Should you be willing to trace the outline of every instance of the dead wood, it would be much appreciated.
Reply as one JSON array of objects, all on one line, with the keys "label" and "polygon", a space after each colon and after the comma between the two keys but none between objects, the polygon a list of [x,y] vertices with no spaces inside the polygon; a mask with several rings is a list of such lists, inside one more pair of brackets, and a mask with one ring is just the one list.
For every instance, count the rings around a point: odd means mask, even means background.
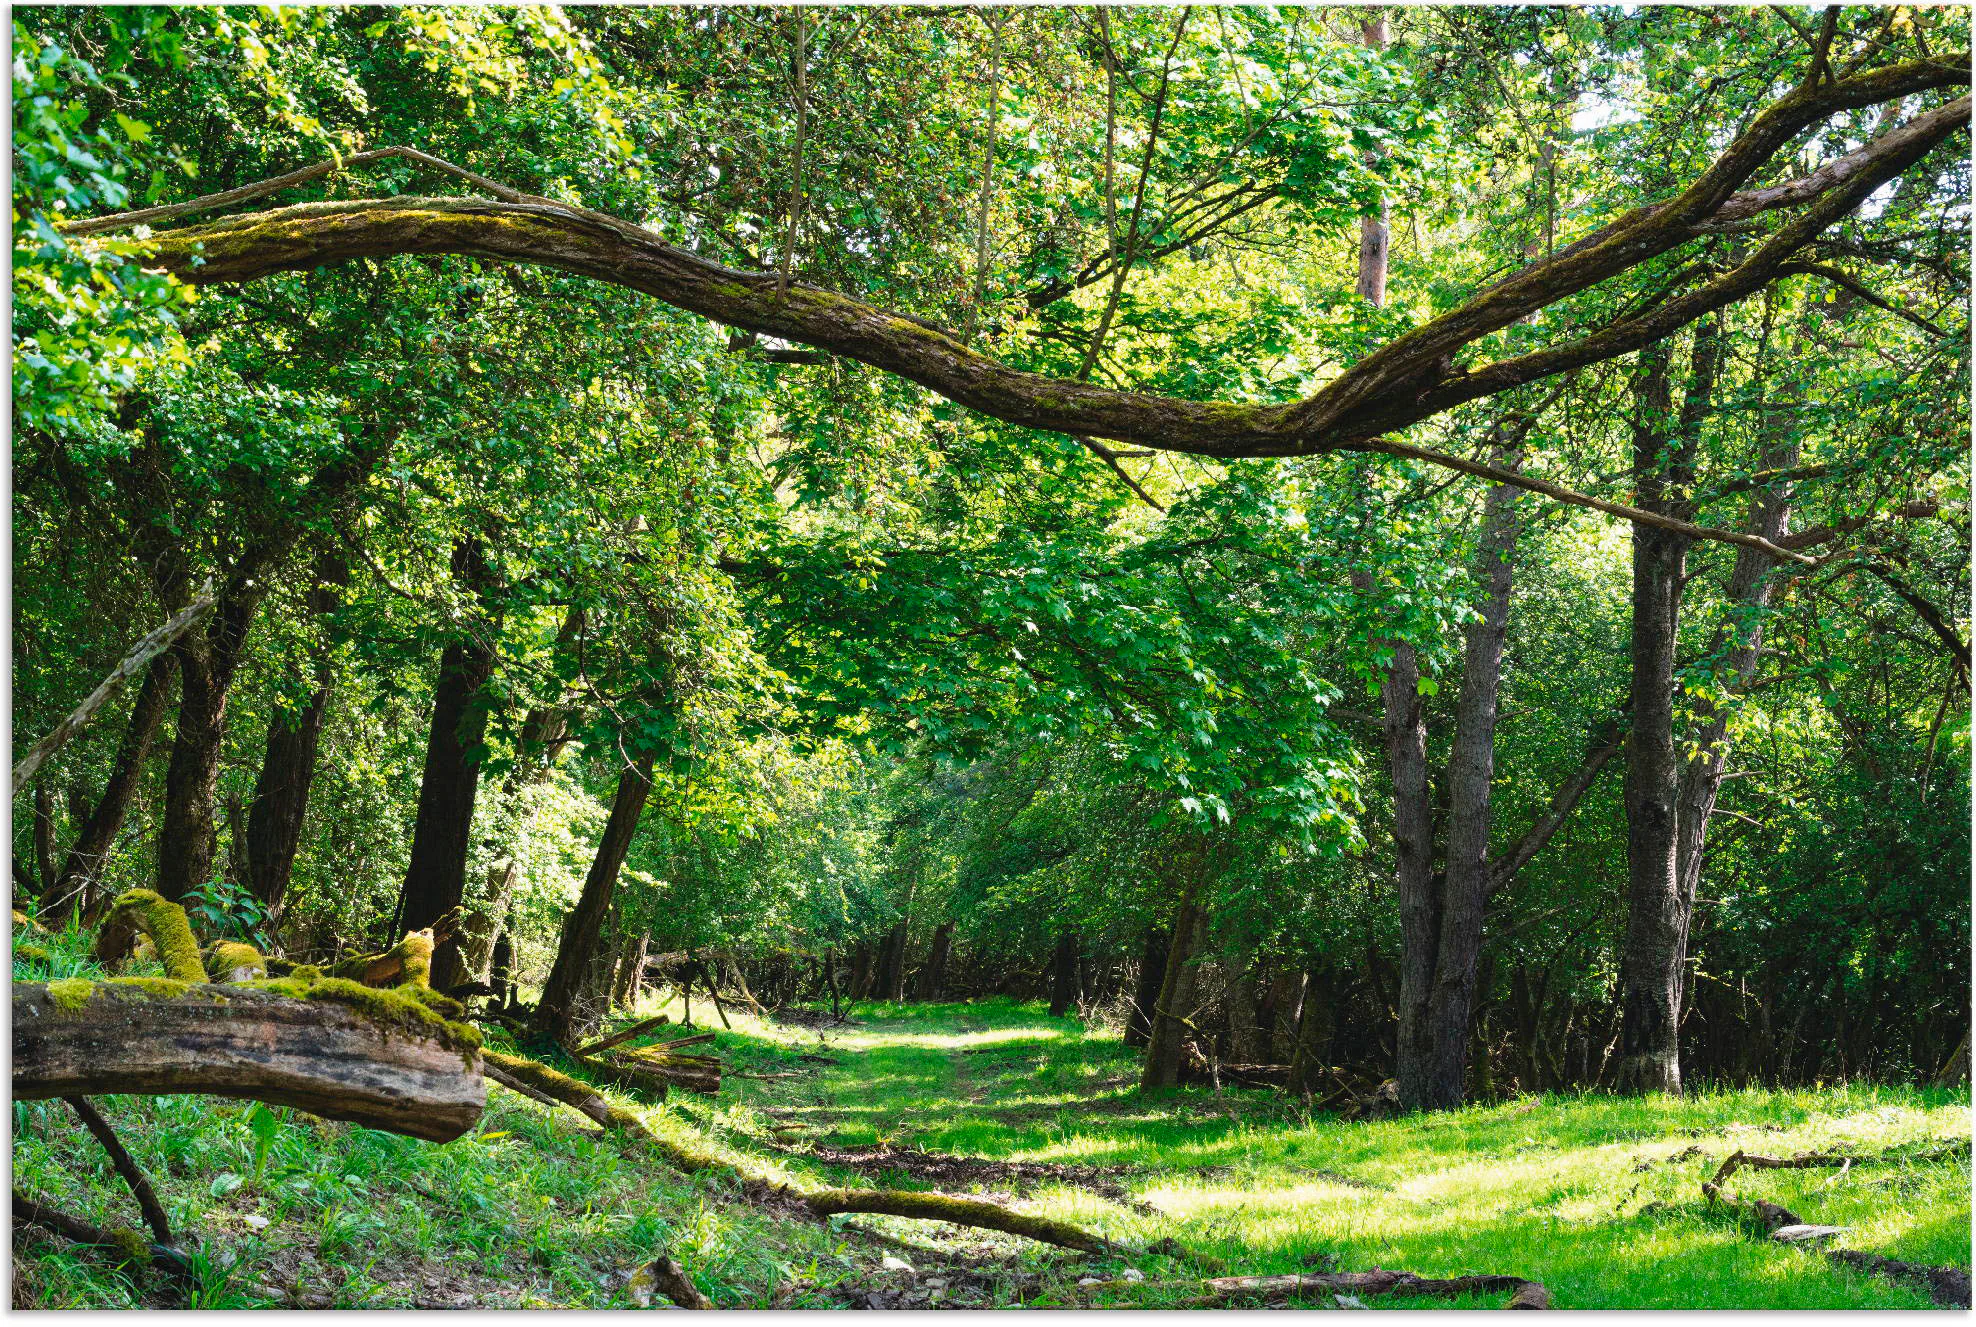
[{"label": "dead wood", "polygon": [[485,1095],[477,1035],[407,998],[328,980],[300,986],[296,994],[239,985],[220,986],[142,979],[15,984],[12,994],[14,1099],[34,1100],[116,1093],[212,1095],[295,1106],[311,1114],[444,1142],[465,1133],[481,1116]]},{"label": "dead wood", "polygon": [[156,1243],[165,1246],[176,1246],[167,1215],[148,1179],[108,1123],[85,1097],[64,1098],[84,1125],[104,1149],[135,1199]]},{"label": "dead wood", "polygon": [[619,1032],[576,1048],[574,1055],[589,1056],[631,1040],[662,1025],[670,1024],[669,1016],[661,1015],[638,1022]]},{"label": "dead wood", "polygon": [[655,1293],[681,1308],[692,1310],[712,1310],[714,1306],[683,1269],[670,1255],[662,1253],[631,1276],[626,1291],[643,1307],[648,1307]]},{"label": "dead wood", "polygon": [[210,579],[192,602],[161,626],[138,641],[102,683],[68,716],[29,749],[13,767],[12,790],[17,796],[51,755],[63,747],[130,678],[149,667],[152,660],[167,650],[216,603]]},{"label": "dead wood", "polygon": [[1378,1269],[1356,1272],[1214,1277],[1196,1283],[1113,1281],[1078,1288],[1082,1296],[1094,1291],[1142,1290],[1152,1285],[1198,1291],[1181,1308],[1223,1308],[1245,1301],[1283,1302],[1307,1297],[1346,1294],[1355,1295],[1452,1298],[1464,1295],[1512,1292],[1505,1309],[1542,1310],[1550,1308],[1549,1291],[1539,1282],[1509,1275],[1478,1275],[1444,1279],[1424,1278],[1410,1272]]},{"label": "dead wood", "polygon": [[490,1052],[485,1053],[486,1073],[497,1082],[520,1091],[524,1085],[538,1094],[570,1106],[608,1129],[620,1130],[644,1142],[658,1142],[657,1137],[635,1113],[612,1105],[592,1088],[537,1061]]},{"label": "dead wood", "polygon": [[16,1222],[40,1226],[77,1243],[110,1248],[123,1253],[128,1260],[140,1264],[157,1264],[176,1275],[189,1275],[190,1267],[185,1255],[173,1246],[145,1240],[138,1232],[129,1229],[105,1230],[32,1199],[15,1188],[12,1192],[12,1213]]}]

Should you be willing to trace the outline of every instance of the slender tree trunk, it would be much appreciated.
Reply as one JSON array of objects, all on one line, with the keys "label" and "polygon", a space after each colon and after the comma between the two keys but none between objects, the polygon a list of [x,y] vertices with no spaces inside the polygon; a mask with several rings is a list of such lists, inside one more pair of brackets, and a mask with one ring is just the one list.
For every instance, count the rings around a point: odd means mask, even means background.
[{"label": "slender tree trunk", "polygon": [[[1466,627],[1462,683],[1448,773],[1449,807],[1445,865],[1433,953],[1434,972],[1426,1003],[1427,1026],[1401,1038],[1401,1046],[1425,1057],[1425,1063],[1400,1065],[1401,1100],[1410,1109],[1448,1109],[1462,1104],[1466,1063],[1471,1034],[1485,907],[1492,880],[1490,845],[1495,734],[1503,652],[1507,631],[1518,524],[1515,489],[1498,484],[1485,497],[1475,576],[1481,594],[1480,617]],[[1504,454],[1498,462],[1515,463]]]},{"label": "slender tree trunk", "polygon": [[1208,912],[1200,903],[1200,894],[1207,881],[1208,847],[1201,841],[1181,850],[1179,865],[1186,881],[1173,926],[1173,936],[1165,964],[1164,979],[1150,1019],[1151,1024],[1141,1081],[1142,1090],[1173,1086],[1179,1082],[1188,1027],[1185,1021],[1192,1018],[1199,976],[1198,968],[1193,960],[1204,942]]},{"label": "slender tree trunk", "polygon": [[1435,1060],[1431,1007],[1441,922],[1441,882],[1434,871],[1432,809],[1417,658],[1411,647],[1394,642],[1394,658],[1380,681],[1388,766],[1394,789],[1394,847],[1402,945],[1398,1015],[1397,1076],[1401,1101],[1414,1109],[1436,1099],[1430,1069]]},{"label": "slender tree trunk", "polygon": [[35,785],[32,797],[32,848],[35,866],[35,881],[38,895],[46,895],[52,892],[57,879],[52,808],[52,793],[46,781],[39,781]]},{"label": "slender tree trunk", "polygon": [[1133,1003],[1128,1015],[1123,1039],[1126,1046],[1145,1046],[1149,1039],[1153,1012],[1164,984],[1166,959],[1172,943],[1170,928],[1154,925],[1147,928],[1136,984]]},{"label": "slender tree trunk", "polygon": [[157,656],[148,667],[138,691],[108,779],[95,806],[84,821],[51,891],[43,897],[41,913],[52,924],[57,924],[57,909],[79,909],[88,917],[102,894],[102,873],[112,847],[125,822],[130,805],[170,701],[176,660],[170,653]]},{"label": "slender tree trunk", "polygon": [[[328,645],[318,645],[314,687],[304,707],[297,713],[277,713],[270,721],[263,764],[255,786],[246,829],[246,879],[251,892],[262,902],[271,918],[280,918],[300,843],[333,676]],[[348,569],[339,561],[326,558],[317,563],[318,584],[309,595],[309,608],[318,621],[337,606],[336,587],[347,583]]]},{"label": "slender tree trunk", "polygon": [[[487,712],[484,690],[495,669],[495,652],[487,641],[470,637],[452,641],[444,649],[435,686],[427,748],[411,848],[402,893],[400,927],[405,930],[427,929],[461,906]],[[455,582],[477,593],[485,591],[492,578],[477,544],[467,539],[455,547],[452,568]],[[429,977],[434,987],[442,990],[460,981],[460,955],[457,934],[436,948]]]},{"label": "slender tree trunk", "polygon": [[1079,938],[1075,932],[1066,932],[1058,941],[1053,954],[1051,970],[1051,995],[1048,1013],[1052,1017],[1061,1017],[1077,1003],[1077,967],[1080,951]]},{"label": "slender tree trunk", "polygon": [[505,929],[496,940],[492,948],[489,976],[488,980],[493,992],[491,1000],[495,1006],[503,1008],[513,1007],[515,991],[514,949],[511,935]]},{"label": "slender tree trunk", "polygon": [[[1632,711],[1625,790],[1628,854],[1628,918],[1621,964],[1621,1032],[1615,1082],[1623,1091],[1681,1091],[1678,1047],[1687,920],[1679,873],[1678,812],[1680,765],[1674,738],[1674,683],[1680,601],[1690,537],[1636,523],[1633,534]],[[1671,413],[1670,350],[1665,343],[1643,352],[1632,463],[1640,506],[1687,518],[1691,504],[1684,495],[1693,478],[1695,432],[1706,414],[1720,351],[1718,324],[1697,327],[1688,394],[1671,438],[1665,425]]]},{"label": "slender tree trunk", "polygon": [[1305,975],[1303,997],[1296,1025],[1290,1059],[1289,1090],[1302,1096],[1314,1095],[1320,1091],[1329,1068],[1329,1049],[1336,1023],[1332,986],[1327,971],[1313,967]]},{"label": "slender tree trunk", "polygon": [[577,994],[596,952],[604,921],[609,911],[618,877],[631,847],[650,792],[654,758],[647,753],[621,773],[609,816],[578,902],[565,920],[554,964],[530,1024],[535,1034],[561,1044],[571,1037]]},{"label": "slender tree trunk", "polygon": [[[489,868],[485,903],[467,914],[460,927],[459,948],[463,979],[470,981],[487,980],[494,938],[506,925],[514,889],[519,882],[520,868],[512,842],[506,855]],[[532,707],[525,716],[517,742],[516,763],[502,784],[504,800],[509,802],[524,790],[547,780],[570,739],[571,709],[566,705]],[[581,607],[570,608],[556,640],[560,649],[579,638],[587,617]]]},{"label": "slender tree trunk", "polygon": [[[1385,305],[1390,252],[1390,200],[1382,194],[1375,213],[1361,218],[1357,292],[1358,296],[1376,306]],[[1383,51],[1388,43],[1388,27],[1384,11],[1369,9],[1361,23],[1361,42],[1368,50]],[[1376,162],[1380,153],[1369,154]]]}]

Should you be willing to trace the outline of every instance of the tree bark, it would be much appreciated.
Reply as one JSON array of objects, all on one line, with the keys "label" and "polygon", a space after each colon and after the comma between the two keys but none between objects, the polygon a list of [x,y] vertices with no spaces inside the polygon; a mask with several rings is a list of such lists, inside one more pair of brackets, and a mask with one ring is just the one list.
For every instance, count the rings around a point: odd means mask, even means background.
[{"label": "tree bark", "polygon": [[[519,881],[520,869],[511,844],[509,853],[489,868],[485,904],[466,915],[459,930],[459,953],[464,980],[488,981],[496,935],[504,929],[514,890]],[[552,773],[561,754],[570,741],[572,711],[565,703],[532,707],[525,716],[517,741],[516,764],[504,781],[503,796],[509,800],[527,788],[544,782]],[[559,649],[579,638],[587,619],[583,607],[570,607],[556,640]]]},{"label": "tree bark", "polygon": [[[1674,736],[1674,689],[1680,602],[1690,538],[1661,528],[1634,527],[1630,726],[1625,787],[1628,858],[1628,917],[1621,963],[1621,1034],[1615,1082],[1623,1091],[1681,1091],[1678,1045],[1687,922],[1678,864],[1678,807],[1680,767]],[[1708,412],[1721,351],[1718,327],[1697,329],[1685,401],[1671,431],[1670,351],[1662,345],[1642,355],[1633,443],[1633,472],[1639,501],[1653,509],[1685,515],[1693,480],[1696,432]]]},{"label": "tree bark", "polygon": [[[329,647],[321,642],[316,647],[314,687],[302,708],[296,713],[279,712],[270,719],[262,767],[253,792],[246,830],[246,871],[248,887],[274,921],[280,919],[300,843],[333,676]],[[348,583],[348,569],[340,560],[326,557],[317,561],[317,583],[308,596],[308,608],[318,623],[338,605],[337,587]]]},{"label": "tree bark", "polygon": [[223,747],[227,707],[252,620],[265,591],[259,583],[228,587],[220,596],[207,629],[188,631],[173,646],[180,674],[180,706],[166,778],[165,801],[158,856],[157,892],[172,902],[183,898],[191,889],[211,879],[216,848],[215,797]]},{"label": "tree bark", "polygon": [[[487,713],[484,689],[494,672],[496,657],[490,642],[472,635],[450,641],[443,653],[435,685],[429,735],[411,848],[401,896],[400,929],[427,929],[460,906],[464,896],[465,874]],[[489,586],[492,574],[476,541],[463,540],[455,548],[451,564],[454,582],[478,596]],[[445,989],[460,981],[460,953],[457,939],[449,937],[436,954],[432,979],[436,988]]]},{"label": "tree bark", "polygon": [[[1399,1078],[1402,1101],[1409,1109],[1448,1109],[1461,1105],[1475,999],[1486,901],[1493,883],[1490,847],[1495,732],[1503,650],[1507,632],[1518,526],[1516,489],[1498,485],[1486,496],[1474,578],[1481,593],[1480,616],[1465,629],[1463,673],[1448,773],[1449,805],[1445,858],[1432,955],[1433,973],[1426,1001],[1426,1027],[1402,1033]],[[1410,1066],[1404,1056],[1410,1053],[1424,1058]],[[1419,1007],[1409,1002],[1402,1013]]]},{"label": "tree bark", "polygon": [[82,825],[50,892],[42,897],[41,911],[45,920],[55,925],[57,909],[79,910],[88,917],[102,894],[102,872],[114,842],[120,832],[164,716],[169,707],[176,662],[170,654],[161,654],[150,661],[139,689],[109,777],[92,811]]},{"label": "tree bark", "polygon": [[947,964],[950,956],[954,923],[948,920],[938,925],[933,934],[929,955],[919,974],[916,998],[923,1001],[938,999],[944,990]]},{"label": "tree bark", "polygon": [[908,921],[902,917],[886,936],[881,951],[879,982],[879,993],[883,999],[894,1002],[904,999],[905,962],[909,939]]},{"label": "tree bark", "polygon": [[192,985],[181,994],[164,995],[116,982],[97,982],[83,996],[55,998],[47,984],[16,983],[13,990],[13,1096],[18,1101],[110,1093],[211,1095],[293,1106],[313,1114],[436,1141],[462,1136],[479,1119],[485,1099],[478,1046],[411,1014],[401,1016],[331,999],[300,999],[237,986]]},{"label": "tree bark", "polygon": [[646,753],[621,772],[611,810],[579,900],[565,921],[555,960],[532,1019],[532,1029],[539,1035],[561,1044],[571,1041],[577,993],[594,955],[619,875],[630,850],[651,789],[654,758]]},{"label": "tree bark", "polygon": [[1172,944],[1171,928],[1154,925],[1147,928],[1138,973],[1133,1004],[1129,1011],[1123,1040],[1126,1046],[1145,1046],[1149,1040],[1153,1012],[1164,984],[1167,956]]},{"label": "tree bark", "polygon": [[1203,943],[1207,922],[1206,910],[1199,904],[1199,894],[1205,882],[1207,853],[1203,845],[1185,850],[1181,866],[1187,880],[1174,921],[1159,996],[1150,1012],[1150,1027],[1141,1080],[1143,1090],[1177,1085],[1183,1064],[1183,1050],[1198,984],[1198,969],[1193,960]]}]

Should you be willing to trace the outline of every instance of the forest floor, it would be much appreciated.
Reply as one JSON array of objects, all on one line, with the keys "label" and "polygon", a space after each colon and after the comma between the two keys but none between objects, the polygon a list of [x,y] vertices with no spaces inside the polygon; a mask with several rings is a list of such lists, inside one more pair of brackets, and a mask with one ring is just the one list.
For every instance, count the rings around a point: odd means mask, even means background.
[{"label": "forest floor", "polygon": [[[1307,1114],[1276,1092],[1197,1088],[1145,1097],[1136,1092],[1137,1057],[1114,1036],[1009,1000],[960,1004],[855,1006],[848,1025],[816,1027],[731,1014],[714,1047],[732,1071],[719,1098],[682,1094],[644,1111],[655,1128],[748,1157],[755,1170],[816,1185],[876,1185],[977,1194],[1082,1225],[1136,1249],[1170,1239],[1241,1274],[1391,1268],[1432,1276],[1506,1274],[1543,1281],[1558,1308],[1927,1308],[1924,1291],[1754,1237],[1699,1190],[1730,1151],[1878,1153],[1961,1142],[1946,1160],[1738,1174],[1730,1189],[1785,1205],[1808,1221],[1847,1227],[1836,1246],[1967,1270],[1971,1255],[1968,1092],[1859,1085],[1802,1091],[1700,1093],[1681,1100],[1545,1096],[1409,1119],[1354,1124]],[[29,1227],[15,1231],[16,1307],[630,1307],[628,1273],[668,1251],[719,1307],[949,1307],[1090,1302],[1167,1308],[1199,1292],[1200,1262],[1156,1254],[1095,1258],[979,1230],[870,1215],[806,1221],[750,1200],[732,1175],[682,1176],[620,1137],[595,1137],[587,1121],[490,1086],[489,1109],[474,1134],[442,1146],[246,1104],[191,1098],[103,1098],[98,1103],[154,1178],[177,1226],[200,1237],[194,1284],[179,1291]],[[14,1184],[100,1225],[133,1222],[129,1196],[60,1101],[14,1106]],[[1371,1301],[1378,1307],[1501,1307],[1497,1296]]]}]

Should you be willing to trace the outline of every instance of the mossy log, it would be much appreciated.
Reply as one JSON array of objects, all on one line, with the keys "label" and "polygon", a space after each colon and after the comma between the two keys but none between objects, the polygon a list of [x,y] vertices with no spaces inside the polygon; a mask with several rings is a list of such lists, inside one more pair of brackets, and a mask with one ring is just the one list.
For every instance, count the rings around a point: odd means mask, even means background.
[{"label": "mossy log", "polygon": [[434,933],[429,929],[408,933],[393,949],[375,954],[359,955],[336,962],[326,970],[329,976],[353,980],[372,987],[403,985],[426,986],[429,981],[430,964],[435,946]]},{"label": "mossy log", "polygon": [[100,930],[96,952],[99,959],[112,963],[125,957],[132,934],[140,933],[149,938],[170,979],[201,984],[208,977],[198,944],[183,908],[149,889],[131,889],[118,897]]},{"label": "mossy log", "polygon": [[1019,1212],[985,1200],[916,1191],[831,1189],[801,1194],[802,1201],[820,1218],[842,1213],[860,1213],[932,1220],[1014,1234],[1050,1244],[1096,1255],[1116,1250],[1111,1242],[1067,1223]]},{"label": "mossy log", "polygon": [[635,1113],[613,1105],[588,1085],[561,1073],[537,1061],[486,1051],[484,1055],[487,1075],[505,1086],[524,1085],[533,1092],[570,1106],[607,1128],[619,1129],[643,1141],[654,1142],[658,1139]]},{"label": "mossy log", "polygon": [[396,992],[371,991],[348,982],[206,985],[160,979],[122,979],[100,982],[16,983],[13,989],[13,1093],[17,1101],[111,1093],[211,1095],[294,1106],[314,1114],[435,1141],[462,1136],[480,1117],[486,1100],[477,1033]]},{"label": "mossy log", "polygon": [[266,978],[269,974],[267,961],[254,947],[243,943],[223,941],[215,945],[205,958],[206,970],[214,981],[224,983],[239,983]]}]

